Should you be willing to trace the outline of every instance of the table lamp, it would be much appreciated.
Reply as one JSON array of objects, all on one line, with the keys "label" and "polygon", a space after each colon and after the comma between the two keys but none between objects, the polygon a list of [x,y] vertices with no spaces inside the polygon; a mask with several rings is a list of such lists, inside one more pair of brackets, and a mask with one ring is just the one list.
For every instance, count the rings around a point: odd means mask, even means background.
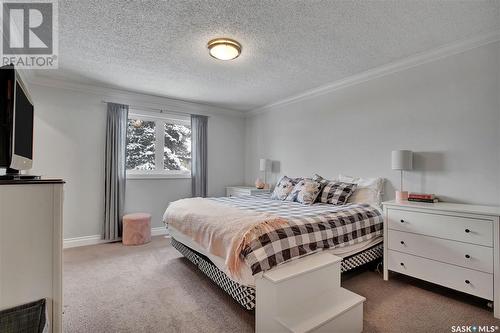
[{"label": "table lamp", "polygon": [[268,188],[267,179],[267,172],[269,169],[269,164],[270,164],[268,159],[260,159],[260,171],[263,172],[264,172],[264,187],[262,188]]},{"label": "table lamp", "polygon": [[400,186],[400,190],[396,192],[396,201],[402,201],[408,199],[408,192],[403,190],[403,170],[412,170],[413,165],[413,155],[412,151],[406,150],[396,150],[392,152],[392,170],[400,170],[401,174]]}]

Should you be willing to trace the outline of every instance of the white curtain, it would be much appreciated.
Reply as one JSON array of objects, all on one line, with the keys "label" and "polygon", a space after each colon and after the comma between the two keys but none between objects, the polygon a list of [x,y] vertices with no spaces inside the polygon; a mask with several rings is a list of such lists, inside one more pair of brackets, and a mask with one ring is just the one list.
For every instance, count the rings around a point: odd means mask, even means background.
[{"label": "white curtain", "polygon": [[103,232],[103,238],[106,240],[119,240],[122,235],[122,220],[125,196],[126,173],[126,137],[129,106],[107,102],[106,144],[105,142],[105,212]]},{"label": "white curtain", "polygon": [[207,193],[207,129],[208,117],[199,115],[191,115],[192,141],[192,164],[191,168],[192,172],[192,197],[206,197]]}]

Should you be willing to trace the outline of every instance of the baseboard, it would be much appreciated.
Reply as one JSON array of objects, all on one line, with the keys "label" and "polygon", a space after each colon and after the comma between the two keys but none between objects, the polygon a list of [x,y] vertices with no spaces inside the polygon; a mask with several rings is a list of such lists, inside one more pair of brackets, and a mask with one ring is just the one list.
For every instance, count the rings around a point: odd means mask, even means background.
[{"label": "baseboard", "polygon": [[[101,244],[111,242],[108,240],[103,240],[101,235],[90,235],[92,236],[87,236],[71,238],[64,239],[63,248],[70,248],[84,246]],[[164,227],[155,227],[151,229],[151,235],[154,236],[164,235],[168,235],[168,230]]]},{"label": "baseboard", "polygon": [[108,240],[104,240],[101,235],[90,235],[92,236],[87,236],[71,238],[64,239],[63,244],[63,248],[70,248],[84,246],[101,244],[111,242]]}]

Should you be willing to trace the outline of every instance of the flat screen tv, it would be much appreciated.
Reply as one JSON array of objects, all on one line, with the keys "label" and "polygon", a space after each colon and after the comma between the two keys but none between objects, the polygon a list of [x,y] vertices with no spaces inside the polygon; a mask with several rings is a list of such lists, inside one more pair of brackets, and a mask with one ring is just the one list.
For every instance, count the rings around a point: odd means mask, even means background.
[{"label": "flat screen tv", "polygon": [[18,72],[11,66],[0,67],[0,168],[6,168],[6,176],[13,175],[18,175],[20,170],[28,170],[32,168],[33,154],[33,138],[34,108],[33,101]]}]

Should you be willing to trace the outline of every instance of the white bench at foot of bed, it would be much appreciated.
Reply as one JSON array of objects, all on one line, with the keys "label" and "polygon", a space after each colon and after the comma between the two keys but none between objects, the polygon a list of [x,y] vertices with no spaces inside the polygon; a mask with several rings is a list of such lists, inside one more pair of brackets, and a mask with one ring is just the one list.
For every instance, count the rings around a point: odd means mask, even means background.
[{"label": "white bench at foot of bed", "polygon": [[264,274],[262,278],[256,280],[256,333],[287,332],[325,332],[360,333],[363,328],[363,305],[365,298],[340,287],[340,271],[341,258],[327,253],[323,253],[302,258]]}]

